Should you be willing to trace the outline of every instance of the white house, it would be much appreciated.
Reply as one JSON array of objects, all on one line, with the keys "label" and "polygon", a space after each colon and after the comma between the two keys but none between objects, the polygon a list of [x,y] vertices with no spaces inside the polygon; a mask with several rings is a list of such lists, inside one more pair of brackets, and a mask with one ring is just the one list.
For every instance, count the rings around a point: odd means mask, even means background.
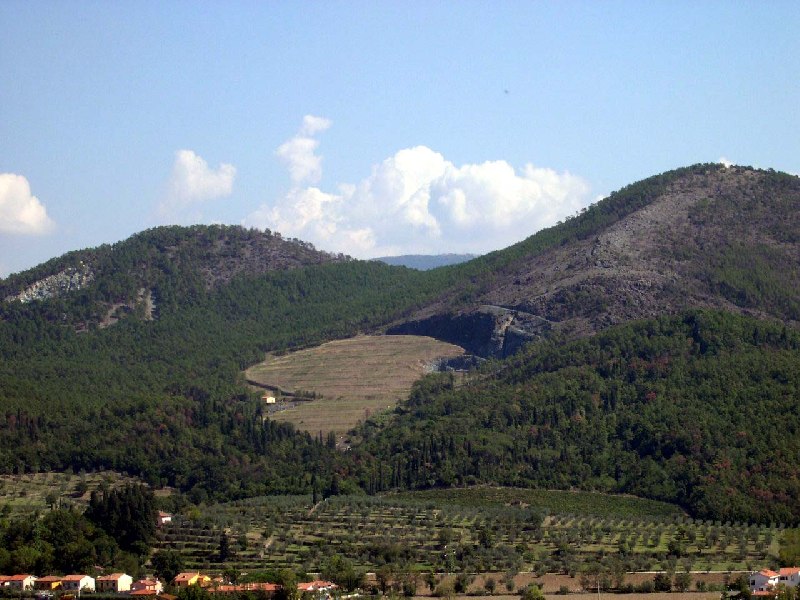
[{"label": "white house", "polygon": [[109,575],[98,577],[96,581],[96,590],[99,592],[109,592],[116,593],[127,592],[131,590],[131,586],[133,581],[131,576],[124,573],[114,573]]},{"label": "white house", "polygon": [[788,587],[797,587],[800,583],[800,567],[779,568],[778,576],[778,584],[787,586]]},{"label": "white house", "polygon": [[779,585],[783,585],[787,587],[797,587],[800,583],[800,567],[780,568],[778,572],[767,569],[756,572],[750,574],[749,579],[750,588],[752,592],[760,592],[771,591]]},{"label": "white house", "polygon": [[163,511],[159,511],[157,518],[157,525],[160,526],[171,522],[173,515],[169,513]]},{"label": "white house", "polygon": [[67,575],[61,578],[62,586],[62,590],[69,591],[95,591],[95,580],[94,578],[84,574],[74,574],[70,575]]},{"label": "white house", "polygon": [[29,590],[33,589],[35,582],[37,578],[35,576],[27,574],[16,574],[18,575],[4,576],[0,576],[0,586],[18,590]]}]

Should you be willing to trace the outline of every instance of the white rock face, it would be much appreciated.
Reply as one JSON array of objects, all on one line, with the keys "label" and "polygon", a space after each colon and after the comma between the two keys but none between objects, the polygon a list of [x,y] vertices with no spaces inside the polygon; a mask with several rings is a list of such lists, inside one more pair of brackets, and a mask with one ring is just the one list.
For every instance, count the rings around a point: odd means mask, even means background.
[{"label": "white rock face", "polygon": [[94,278],[94,274],[87,265],[81,264],[78,268],[71,267],[34,283],[18,294],[7,296],[4,300],[8,302],[17,301],[24,303],[62,296],[87,286]]}]

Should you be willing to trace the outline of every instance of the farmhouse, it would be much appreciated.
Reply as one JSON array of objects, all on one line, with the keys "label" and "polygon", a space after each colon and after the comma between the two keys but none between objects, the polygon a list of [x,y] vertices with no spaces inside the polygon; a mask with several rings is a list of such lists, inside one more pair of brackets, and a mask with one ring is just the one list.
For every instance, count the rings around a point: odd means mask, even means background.
[{"label": "farmhouse", "polygon": [[95,591],[95,580],[94,578],[84,574],[70,574],[72,575],[67,575],[61,578],[61,586],[64,591]]},{"label": "farmhouse", "polygon": [[800,567],[790,567],[788,568],[780,568],[778,574],[778,585],[784,584],[788,587],[797,587],[800,583]]},{"label": "farmhouse", "polygon": [[185,572],[177,575],[173,581],[173,584],[177,587],[187,587],[193,585],[197,585],[204,586],[211,582],[211,578],[205,575],[202,575],[198,572]]},{"label": "farmhouse", "polygon": [[34,583],[34,590],[40,590],[53,591],[61,588],[62,584],[62,578],[57,576],[45,576],[37,579]]},{"label": "farmhouse", "polygon": [[132,577],[123,573],[115,573],[108,575],[99,577],[96,581],[96,588],[98,592],[109,592],[116,593],[131,591]]},{"label": "farmhouse", "polygon": [[[163,585],[159,580],[153,579],[140,579],[130,585],[131,595],[159,595],[163,590]],[[146,592],[143,594],[139,593],[141,592]]]},{"label": "farmhouse", "polygon": [[771,592],[779,585],[783,585],[787,587],[797,587],[800,583],[800,567],[790,567],[788,568],[781,568],[778,572],[768,569],[764,569],[760,571],[751,573],[749,577],[750,588],[752,592]]},{"label": "farmhouse", "polygon": [[337,588],[338,586],[331,581],[315,580],[310,582],[297,583],[298,592],[302,593],[327,592]]},{"label": "farmhouse", "polygon": [[16,574],[18,575],[4,576],[0,576],[0,586],[18,590],[29,590],[33,589],[36,578],[35,576],[27,574]]},{"label": "farmhouse", "polygon": [[172,514],[163,511],[159,511],[157,518],[157,526],[161,526],[172,521]]},{"label": "farmhouse", "polygon": [[267,404],[275,404],[277,399],[273,396],[265,393],[262,397],[262,401]]}]

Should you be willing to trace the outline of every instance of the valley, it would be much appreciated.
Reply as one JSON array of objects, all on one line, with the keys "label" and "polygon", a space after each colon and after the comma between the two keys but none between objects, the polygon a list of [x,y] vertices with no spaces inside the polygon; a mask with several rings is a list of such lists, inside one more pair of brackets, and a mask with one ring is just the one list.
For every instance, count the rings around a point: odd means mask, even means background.
[{"label": "valley", "polygon": [[[214,571],[321,571],[340,558],[360,572],[399,574],[483,573],[461,590],[502,592],[504,578],[567,577],[566,592],[586,588],[580,580],[638,572],[637,577],[600,587],[646,591],[650,571],[675,574],[733,572],[799,562],[800,433],[795,416],[800,396],[800,178],[772,171],[695,164],[629,185],[574,216],[513,246],[455,265],[424,271],[331,255],[273,233],[226,226],[162,227],[109,246],[75,251],[0,282],[0,465],[3,513],[0,535],[13,552],[0,553],[3,568],[33,570],[57,557],[40,553],[40,522],[80,522],[88,494],[119,481],[143,483],[160,494],[153,502],[175,516],[147,545],[115,547],[94,527],[85,526],[86,540],[108,551],[81,554],[85,565],[147,570],[158,552],[180,557],[188,568]],[[430,372],[432,362],[466,353],[480,356],[466,375]],[[78,286],[44,285],[78,269],[91,273]]]}]

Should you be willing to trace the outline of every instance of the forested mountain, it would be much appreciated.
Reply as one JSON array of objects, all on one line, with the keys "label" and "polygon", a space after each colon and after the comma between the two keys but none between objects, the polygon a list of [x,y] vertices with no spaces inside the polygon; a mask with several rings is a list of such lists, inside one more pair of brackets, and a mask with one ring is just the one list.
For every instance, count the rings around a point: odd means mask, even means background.
[{"label": "forested mountain", "polygon": [[237,276],[251,276],[325,263],[346,261],[347,257],[318,251],[310,244],[294,239],[285,240],[278,233],[218,225],[219,226],[160,227],[145,231],[116,244],[72,252],[0,281],[0,299],[25,303],[40,300],[51,300],[43,306],[59,319],[81,327],[97,325],[106,326],[133,312],[151,319],[161,311],[173,309],[212,289],[225,285]]},{"label": "forested mountain", "polygon": [[614,193],[563,224],[541,232],[508,249],[492,253],[455,268],[463,274],[455,285],[409,320],[397,323],[391,331],[402,333],[424,333],[466,346],[477,353],[501,356],[518,349],[520,341],[540,338],[543,333],[555,329],[579,337],[615,324],[696,307],[707,307],[798,322],[800,313],[800,178],[782,173],[711,164],[688,167],[646,179]]},{"label": "forested mountain", "polygon": [[[618,191],[576,216],[509,248],[461,264],[425,272],[324,254],[301,242],[237,227],[157,228],[111,246],[73,252],[0,282],[0,443],[0,472],[108,468],[140,475],[153,484],[178,486],[197,500],[327,488],[373,490],[483,481],[623,491],[680,502],[698,516],[798,521],[798,513],[784,499],[798,494],[796,431],[777,416],[797,411],[797,324],[800,309],[800,178],[770,171],[699,164],[651,178]],[[268,420],[257,397],[244,387],[241,371],[271,351],[285,351],[367,331],[430,334],[485,356],[512,357],[492,364],[465,389],[449,389],[449,378],[425,381],[388,427],[365,426],[363,447],[339,454],[318,438]],[[748,483],[735,485],[737,473],[746,473]]]},{"label": "forested mountain", "polygon": [[366,441],[363,449],[379,459],[381,476],[374,481],[375,488],[410,487],[420,488],[480,483],[549,488],[577,488],[632,494],[682,504],[693,516],[722,520],[740,520],[794,524],[800,522],[800,428],[796,416],[800,400],[800,334],[786,326],[724,312],[703,310],[613,327],[593,337],[569,342],[558,336],[529,346],[513,357],[488,364],[464,386],[456,386],[451,375],[434,375],[417,385],[406,405],[389,424],[366,423],[360,432]]}]

